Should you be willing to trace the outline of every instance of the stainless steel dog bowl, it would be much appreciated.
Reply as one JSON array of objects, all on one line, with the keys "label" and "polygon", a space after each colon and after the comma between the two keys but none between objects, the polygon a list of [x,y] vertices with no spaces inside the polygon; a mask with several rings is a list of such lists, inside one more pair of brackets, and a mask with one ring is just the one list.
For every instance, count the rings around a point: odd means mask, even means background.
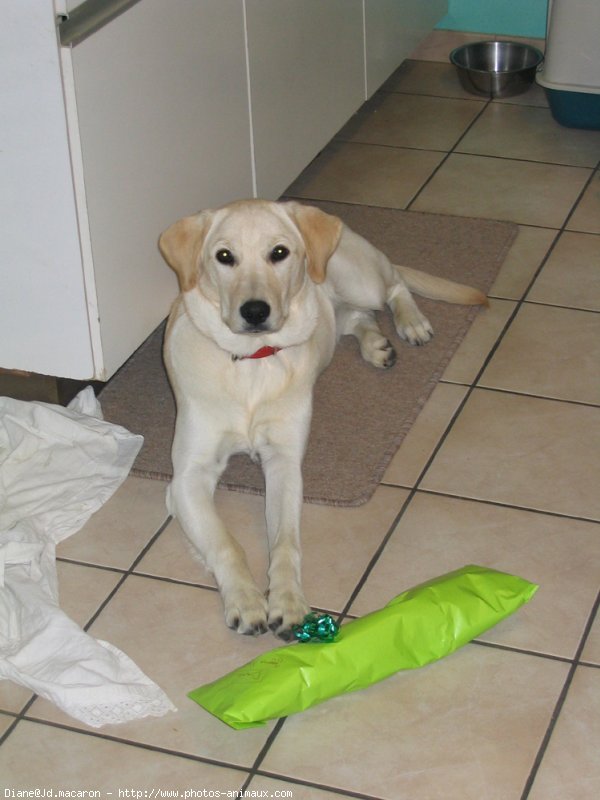
[{"label": "stainless steel dog bowl", "polygon": [[467,44],[453,50],[450,54],[450,61],[456,67],[461,84],[468,92],[489,97],[509,97],[525,91],[534,80],[536,71],[543,59],[543,54],[531,45],[508,41],[482,41]]}]

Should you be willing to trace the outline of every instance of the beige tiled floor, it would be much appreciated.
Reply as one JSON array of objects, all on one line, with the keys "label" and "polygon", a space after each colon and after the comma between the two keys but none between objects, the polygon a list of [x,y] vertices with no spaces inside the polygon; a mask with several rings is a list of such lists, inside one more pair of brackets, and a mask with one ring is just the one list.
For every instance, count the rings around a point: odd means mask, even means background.
[{"label": "beige tiled floor", "polygon": [[[243,787],[269,797],[286,790],[297,800],[356,797],[416,800],[515,800],[594,799],[600,796],[600,620],[594,621],[600,584],[600,349],[598,332],[600,305],[600,133],[572,131],[555,124],[537,87],[515,99],[492,103],[467,95],[446,63],[408,61],[298,179],[289,192],[297,196],[515,221],[521,229],[492,290],[490,310],[479,315],[369,503],[354,510],[307,505],[304,515],[305,585],[311,603],[334,612],[367,613],[410,585],[472,561],[516,573],[541,584],[531,604],[462,650],[430,667],[396,676],[365,691],[338,698],[284,722],[242,732],[229,729],[188,700],[185,692],[276,645],[272,637],[240,638],[223,626],[213,580],[192,557],[176,521],[165,525],[164,484],[131,478],[76,536],[59,547],[59,575],[63,605],[76,620],[123,649],[165,689],[180,711],[160,718],[90,731],[22,688],[0,682],[0,775],[10,788],[97,789],[116,798],[119,789],[167,789],[232,792]],[[256,575],[264,574],[266,559],[261,498],[221,492],[218,502],[229,525],[236,528]]]}]

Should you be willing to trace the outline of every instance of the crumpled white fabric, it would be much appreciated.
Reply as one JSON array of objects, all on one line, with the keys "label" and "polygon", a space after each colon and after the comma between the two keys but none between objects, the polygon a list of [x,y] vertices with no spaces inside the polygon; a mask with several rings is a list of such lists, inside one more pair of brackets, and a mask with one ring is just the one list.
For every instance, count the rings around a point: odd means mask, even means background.
[{"label": "crumpled white fabric", "polygon": [[87,634],[59,608],[54,546],[80,529],[92,514],[102,506],[125,479],[144,440],[119,426],[103,421],[100,406],[89,386],[67,407],[0,397],[0,679],[7,678],[50,700],[74,718],[94,727],[152,715],[157,717],[175,708],[165,694],[120,650]]}]

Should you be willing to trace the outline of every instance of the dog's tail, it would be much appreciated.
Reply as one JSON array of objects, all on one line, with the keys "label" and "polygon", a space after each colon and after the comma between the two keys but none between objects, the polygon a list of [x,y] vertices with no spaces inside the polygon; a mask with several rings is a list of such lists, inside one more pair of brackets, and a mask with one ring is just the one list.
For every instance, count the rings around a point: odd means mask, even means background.
[{"label": "dog's tail", "polygon": [[394,265],[410,290],[419,295],[430,299],[465,305],[489,305],[487,297],[479,290],[469,286],[428,274],[422,271],[403,266]]}]

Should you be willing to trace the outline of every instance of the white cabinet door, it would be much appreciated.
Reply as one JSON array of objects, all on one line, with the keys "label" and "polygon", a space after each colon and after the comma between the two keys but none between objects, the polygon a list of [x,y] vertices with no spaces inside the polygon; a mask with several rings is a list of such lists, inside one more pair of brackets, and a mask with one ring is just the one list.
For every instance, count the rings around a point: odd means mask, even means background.
[{"label": "white cabinet door", "polygon": [[0,367],[56,375],[89,378],[94,372],[86,299],[73,190],[60,68],[52,0],[21,0],[17,3],[4,3],[0,28],[0,59],[1,63],[0,102],[2,121],[0,128],[0,169],[2,234],[0,238]]},{"label": "white cabinet door", "polygon": [[365,0],[367,94],[369,98],[399,65],[404,59],[408,58],[413,50],[447,12],[448,0]]},{"label": "white cabinet door", "polygon": [[246,0],[249,71],[257,195],[276,199],[358,108],[364,100],[364,46],[362,0]]},{"label": "white cabinet door", "polygon": [[167,313],[176,292],[176,281],[157,251],[158,234],[174,220],[197,209],[253,194],[243,16],[239,0],[209,0],[169,3],[159,0],[144,0],[73,48],[71,54],[87,211],[104,362],[103,379],[111,375],[136,348]]}]

